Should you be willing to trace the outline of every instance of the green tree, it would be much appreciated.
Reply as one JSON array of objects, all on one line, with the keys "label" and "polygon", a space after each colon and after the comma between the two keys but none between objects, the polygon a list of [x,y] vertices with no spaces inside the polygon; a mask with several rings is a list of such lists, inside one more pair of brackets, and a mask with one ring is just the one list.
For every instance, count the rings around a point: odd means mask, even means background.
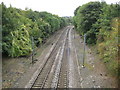
[{"label": "green tree", "polygon": [[2,42],[2,53],[12,57],[16,57],[29,55],[32,51],[31,40],[32,36],[34,40],[34,47],[37,47],[44,42],[45,42],[48,37],[56,31],[61,28],[65,26],[66,23],[65,22],[64,18],[60,17],[56,15],[52,15],[51,13],[46,12],[42,12],[34,11],[30,9],[23,10],[15,8],[14,8],[11,6],[7,8],[4,4],[5,3],[0,4],[0,5],[2,8],[2,37],[3,35]]},{"label": "green tree", "polygon": [[93,26],[99,18],[101,13],[103,12],[101,10],[102,6],[100,2],[90,2],[88,3],[83,5],[77,8],[75,11],[74,23],[77,30],[82,35],[86,33],[87,35],[87,43],[90,44],[97,42],[96,41],[96,32],[95,28],[92,28]]}]

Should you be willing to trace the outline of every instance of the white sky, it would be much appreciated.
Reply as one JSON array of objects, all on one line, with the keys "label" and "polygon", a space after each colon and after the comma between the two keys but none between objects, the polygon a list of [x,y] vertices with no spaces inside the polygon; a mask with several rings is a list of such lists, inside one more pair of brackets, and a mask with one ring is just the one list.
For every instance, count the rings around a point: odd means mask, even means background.
[{"label": "white sky", "polygon": [[[51,13],[54,14],[61,16],[72,16],[74,15],[74,11],[78,6],[82,6],[81,5],[91,1],[102,1],[100,0],[0,0],[0,4],[2,2],[4,2],[5,5],[8,6],[11,4],[13,7],[20,8],[24,10],[26,7],[33,10],[40,11],[46,11]],[[110,4],[111,3],[115,3],[119,1],[120,0],[103,0]]]}]

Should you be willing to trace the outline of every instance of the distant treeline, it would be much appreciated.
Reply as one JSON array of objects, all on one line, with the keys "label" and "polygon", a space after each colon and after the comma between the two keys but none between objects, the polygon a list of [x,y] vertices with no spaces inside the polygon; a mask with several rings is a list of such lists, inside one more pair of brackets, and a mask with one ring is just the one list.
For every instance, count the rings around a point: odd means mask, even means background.
[{"label": "distant treeline", "polygon": [[0,6],[1,9],[2,7],[2,53],[7,55],[11,57],[16,57],[29,55],[32,51],[32,37],[34,42],[34,47],[38,47],[41,44],[46,41],[46,39],[56,31],[66,26],[67,25],[67,21],[69,21],[69,18],[61,17],[52,14],[47,12],[42,12],[34,11],[30,9],[23,10],[15,8],[11,6],[7,8],[4,4],[5,3],[1,3]]},{"label": "distant treeline", "polygon": [[99,53],[101,60],[103,60],[106,65],[111,72],[115,73],[115,74],[120,76],[120,66],[118,65],[120,57],[118,54],[119,49],[120,51],[120,46],[119,41],[120,37],[119,33],[120,27],[120,5],[118,4],[108,4],[105,2],[90,2],[78,7],[74,12],[74,23],[76,30],[80,33],[78,34],[82,35],[86,34],[86,39],[87,39],[86,43],[90,45],[96,45],[97,53]]}]

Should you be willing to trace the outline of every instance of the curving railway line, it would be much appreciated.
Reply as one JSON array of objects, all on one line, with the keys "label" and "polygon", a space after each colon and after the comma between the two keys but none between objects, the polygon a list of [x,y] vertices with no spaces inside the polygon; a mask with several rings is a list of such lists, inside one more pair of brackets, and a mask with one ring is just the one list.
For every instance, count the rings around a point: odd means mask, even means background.
[{"label": "curving railway line", "polygon": [[48,53],[46,55],[43,60],[45,60],[44,61],[40,67],[39,66],[37,70],[33,75],[33,76],[26,86],[24,87],[26,88],[30,88],[31,90],[35,88],[42,88],[40,89],[47,88],[77,88],[81,87],[80,80],[79,74],[80,76],[79,69],[79,65],[77,60],[77,56],[75,52],[75,48],[73,44],[72,39],[74,39],[73,26],[68,26],[62,31],[58,38],[52,46]]}]

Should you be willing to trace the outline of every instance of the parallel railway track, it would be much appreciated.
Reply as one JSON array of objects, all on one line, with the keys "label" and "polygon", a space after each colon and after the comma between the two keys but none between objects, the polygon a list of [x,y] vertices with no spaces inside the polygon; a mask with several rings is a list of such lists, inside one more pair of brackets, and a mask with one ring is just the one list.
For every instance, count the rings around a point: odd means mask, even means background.
[{"label": "parallel railway track", "polygon": [[[69,28],[67,26],[66,30],[64,30],[57,40],[53,45],[52,49],[50,50],[50,54],[47,54],[45,58],[46,59],[43,64],[39,69],[38,67],[38,72],[34,73],[37,75],[33,75],[33,77],[25,87],[26,88],[30,88],[32,90],[34,88],[40,88],[42,89],[47,87],[48,88],[58,88],[59,84],[58,86],[59,82],[59,77],[61,74],[61,69],[62,63],[64,64],[62,60],[63,60],[63,55],[67,39],[68,35]],[[55,66],[55,62],[57,63]],[[48,83],[49,82],[51,83]]]}]

